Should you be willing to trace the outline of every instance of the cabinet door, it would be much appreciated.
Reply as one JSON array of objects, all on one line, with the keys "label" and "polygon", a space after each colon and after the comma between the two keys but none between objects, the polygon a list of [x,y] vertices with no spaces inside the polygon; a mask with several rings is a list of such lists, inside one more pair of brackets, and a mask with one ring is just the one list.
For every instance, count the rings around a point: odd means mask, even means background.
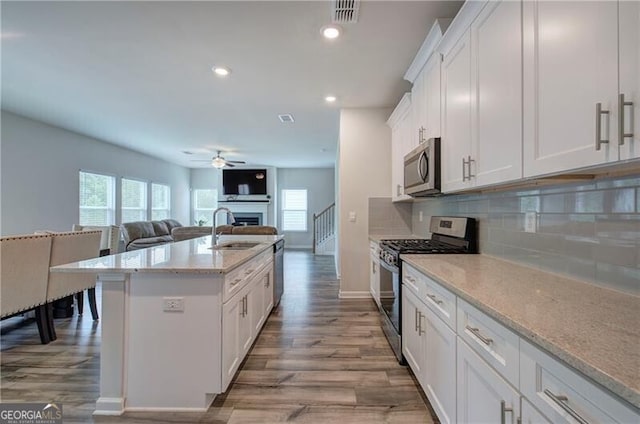
[{"label": "cabinet door", "polygon": [[380,306],[379,293],[380,288],[379,271],[379,261],[370,256],[370,292],[372,297],[378,306]]},{"label": "cabinet door", "polygon": [[424,308],[425,313],[420,324],[424,326],[426,334],[425,353],[425,384],[424,389],[441,423],[448,424],[456,422],[456,364],[454,360],[456,353],[456,333],[428,308]]},{"label": "cabinet door", "polygon": [[[397,106],[405,109],[398,120],[392,128],[391,158],[392,174],[392,201],[401,201],[410,199],[412,198],[404,193],[404,155],[408,153],[411,149],[409,143],[411,142],[410,138],[411,128],[411,113],[412,103],[410,97],[406,97],[401,101],[407,104]],[[407,93],[405,96],[410,96]]]},{"label": "cabinet door", "polygon": [[442,61],[440,53],[435,52],[427,62],[423,71],[424,75],[424,84],[425,106],[426,122],[424,135],[424,139],[441,137],[441,82],[441,65]]},{"label": "cabinet door", "polygon": [[420,314],[424,315],[424,308],[419,300],[410,290],[403,287],[402,292],[402,351],[408,363],[420,384],[424,387],[424,353],[423,348],[424,330],[419,327],[419,321]]},{"label": "cabinet door", "polygon": [[263,283],[263,288],[264,292],[263,301],[264,321],[267,320],[273,308],[274,304],[274,298],[273,279],[274,275],[273,268],[270,264],[269,267],[269,272],[265,276]]},{"label": "cabinet door", "polygon": [[265,273],[262,271],[251,285],[250,291],[247,297],[249,315],[251,323],[251,341],[256,337],[262,327],[265,319],[264,308],[264,297],[265,293],[264,286],[264,279]]},{"label": "cabinet door", "polygon": [[[623,140],[620,146],[620,159],[628,159],[640,157],[640,1],[619,1],[619,52],[620,94],[624,95],[624,101],[634,103],[623,107],[623,124],[624,134],[634,134],[628,137],[617,138],[618,142]],[[622,113],[620,109],[622,105],[619,104],[618,114]]]},{"label": "cabinet door", "polygon": [[222,321],[223,340],[222,341],[222,388],[225,392],[239,366],[242,360],[240,349],[240,324],[243,314],[243,309],[244,295],[238,295],[224,305],[222,309],[223,314]]},{"label": "cabinet door", "polygon": [[521,419],[521,424],[551,424],[551,422],[547,419],[539,412],[523,397],[521,401],[522,402]]},{"label": "cabinet door", "polygon": [[[524,177],[556,172],[618,160],[618,148],[616,140],[617,117],[618,27],[618,3],[613,1],[574,2],[569,1],[527,1],[523,3],[524,41]],[[596,116],[597,104],[601,104],[601,109],[610,113]],[[596,147],[597,138],[611,141]],[[600,134],[596,134],[596,128],[600,126]]]},{"label": "cabinet door", "polygon": [[472,106],[472,169],[474,169],[474,186],[493,184],[522,178],[522,44],[521,2],[507,1],[489,2],[471,25],[472,55],[472,89],[474,100]]},{"label": "cabinet door", "polygon": [[407,152],[418,146],[421,141],[421,137],[427,124],[425,81],[425,71],[424,68],[418,75],[413,83],[411,94],[412,102],[411,113],[408,119],[410,121],[407,134]]},{"label": "cabinet door", "polygon": [[520,396],[510,385],[460,339],[458,339],[457,344],[458,355],[457,360],[457,421],[463,423],[505,423],[514,424],[520,415]]},{"label": "cabinet door", "polygon": [[[471,155],[471,66],[470,31],[467,31],[450,51],[445,55],[442,67],[443,91],[443,122],[441,148],[442,173],[441,178],[443,192],[450,192],[466,188],[471,184],[463,176],[463,161]],[[466,165],[464,168],[465,176],[468,174]]]}]

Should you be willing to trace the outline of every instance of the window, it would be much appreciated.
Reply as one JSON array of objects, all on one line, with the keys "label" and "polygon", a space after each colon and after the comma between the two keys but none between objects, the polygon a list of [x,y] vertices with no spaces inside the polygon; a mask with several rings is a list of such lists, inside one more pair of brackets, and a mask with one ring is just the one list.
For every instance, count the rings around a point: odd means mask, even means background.
[{"label": "window", "polygon": [[115,177],[106,175],[96,174],[80,171],[79,176],[79,225],[94,225],[98,226],[111,225],[115,224]]},{"label": "window", "polygon": [[152,220],[158,220],[170,218],[170,187],[166,185],[158,184],[153,183],[152,186],[151,200],[152,206],[152,214],[151,216]]},{"label": "window", "polygon": [[132,180],[123,178],[121,191],[122,195],[122,223],[147,220],[147,183],[142,181]]},{"label": "window", "polygon": [[282,227],[283,231],[307,231],[307,190],[285,190],[282,191]]},{"label": "window", "polygon": [[216,189],[195,189],[193,192],[193,217],[195,225],[212,225],[212,212],[216,209],[218,200],[217,198],[218,194]]}]

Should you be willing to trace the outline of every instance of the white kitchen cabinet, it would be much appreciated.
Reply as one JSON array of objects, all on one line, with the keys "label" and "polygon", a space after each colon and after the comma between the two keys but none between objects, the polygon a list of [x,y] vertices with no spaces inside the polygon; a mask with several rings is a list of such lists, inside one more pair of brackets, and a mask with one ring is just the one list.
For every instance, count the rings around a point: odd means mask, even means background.
[{"label": "white kitchen cabinet", "polygon": [[520,415],[520,397],[517,391],[511,386],[487,364],[463,341],[459,339],[457,345],[457,420],[461,423],[505,423],[514,424]]},{"label": "white kitchen cabinet", "polygon": [[635,423],[640,422],[640,417],[632,408],[621,402],[582,376],[525,340],[521,340],[520,348],[521,376],[521,392],[528,400],[554,423],[565,423],[572,424],[577,422],[600,423]]},{"label": "white kitchen cabinet", "polygon": [[427,307],[419,325],[424,327],[426,337],[424,346],[425,374],[423,388],[441,423],[446,424],[456,423],[456,363],[454,359],[456,354],[456,333],[450,328],[430,309]]},{"label": "white kitchen cabinet", "polygon": [[523,397],[521,400],[521,417],[520,424],[553,424],[538,411]]},{"label": "white kitchen cabinet", "polygon": [[412,198],[404,193],[404,155],[410,151],[409,146],[411,133],[411,93],[405,93],[405,94],[391,115],[387,122],[392,131],[391,150],[391,171],[392,169],[391,193],[392,201],[404,201]]},{"label": "white kitchen cabinet", "polygon": [[407,152],[418,146],[418,145],[424,141],[424,134],[427,124],[427,99],[425,75],[425,69],[423,68],[414,81],[411,92],[411,105],[410,128],[408,136]]},{"label": "white kitchen cabinet", "polygon": [[425,364],[426,360],[425,353],[425,346],[426,334],[425,330],[420,324],[424,322],[423,316],[425,316],[426,308],[412,291],[403,287],[402,294],[402,351],[409,365],[421,386],[425,388]]},{"label": "white kitchen cabinet", "polygon": [[[251,288],[249,293],[247,296],[247,306],[252,328],[252,334],[258,334],[266,318],[265,315],[264,299],[265,295],[264,284],[264,279],[265,271],[262,271],[251,283]],[[250,344],[246,349],[250,348]]]},{"label": "white kitchen cabinet", "polygon": [[380,306],[380,274],[379,251],[379,244],[371,240],[370,245],[370,292],[372,297],[376,303],[379,308]]},{"label": "white kitchen cabinet", "polygon": [[488,3],[471,25],[471,91],[472,95],[471,120],[471,164],[467,166],[467,174],[474,186],[481,186],[514,180],[522,178],[522,39],[521,2],[504,0]]},{"label": "white kitchen cabinet", "polygon": [[425,65],[423,72],[423,83],[425,99],[425,112],[426,116],[423,137],[424,140],[441,137],[441,69],[442,57],[440,53],[434,52]]},{"label": "white kitchen cabinet", "polygon": [[467,161],[471,159],[471,104],[472,100],[471,83],[471,41],[470,32],[468,29],[452,48],[444,56],[442,67],[442,96],[443,108],[442,112],[441,169],[441,184],[443,192],[459,191],[470,187],[471,183],[468,171]]},{"label": "white kitchen cabinet", "polygon": [[[618,127],[623,129],[623,134],[619,134],[617,139],[620,150],[620,159],[630,159],[640,157],[640,1],[619,1],[619,12],[619,92],[625,99],[619,99],[618,111],[620,122]],[[620,102],[631,103],[624,105]]]},{"label": "white kitchen cabinet", "polygon": [[613,1],[582,2],[560,1],[525,1],[523,5],[523,45],[524,165],[524,177],[547,174],[614,161],[618,159],[617,133],[618,67],[618,3]]},{"label": "white kitchen cabinet", "polygon": [[226,390],[242,361],[245,353],[251,345],[252,333],[252,327],[248,312],[247,298],[251,287],[246,286],[222,306],[222,392]]},{"label": "white kitchen cabinet", "polygon": [[274,273],[273,268],[270,264],[266,270],[264,276],[262,280],[262,285],[264,293],[263,298],[263,306],[264,318],[263,325],[268,318],[273,309],[274,303],[274,298],[273,283]]}]

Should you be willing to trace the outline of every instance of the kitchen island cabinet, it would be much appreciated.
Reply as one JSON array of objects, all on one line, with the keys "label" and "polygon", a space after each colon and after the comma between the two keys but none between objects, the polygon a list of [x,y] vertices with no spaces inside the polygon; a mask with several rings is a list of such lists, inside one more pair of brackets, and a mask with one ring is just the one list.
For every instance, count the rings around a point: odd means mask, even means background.
[{"label": "kitchen island cabinet", "polygon": [[95,415],[119,415],[126,411],[147,410],[205,411],[217,395],[225,391],[265,322],[273,302],[266,289],[272,290],[273,262],[273,244],[283,236],[254,236],[258,241],[237,249],[211,249],[211,236],[74,263],[52,268],[53,272],[77,272],[97,274],[103,290],[101,322],[102,326],[100,396],[96,403]]}]

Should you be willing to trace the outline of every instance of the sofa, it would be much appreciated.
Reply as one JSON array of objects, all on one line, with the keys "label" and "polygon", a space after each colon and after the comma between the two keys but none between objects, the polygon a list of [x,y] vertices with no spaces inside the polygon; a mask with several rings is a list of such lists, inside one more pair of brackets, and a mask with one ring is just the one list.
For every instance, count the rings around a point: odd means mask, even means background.
[{"label": "sofa", "polygon": [[[277,228],[270,226],[264,226],[260,225],[254,226],[245,226],[241,225],[237,226],[227,225],[221,225],[216,227],[216,234],[225,235],[277,235]],[[186,240],[208,235],[211,235],[212,231],[212,226],[191,226],[189,227],[177,227],[172,230],[172,236],[174,241],[179,241]]]},{"label": "sofa", "polygon": [[163,244],[174,241],[171,233],[174,228],[183,227],[178,221],[171,219],[165,219],[157,221],[141,221],[125,223],[121,225],[124,241],[125,250],[129,251],[147,248]]}]

